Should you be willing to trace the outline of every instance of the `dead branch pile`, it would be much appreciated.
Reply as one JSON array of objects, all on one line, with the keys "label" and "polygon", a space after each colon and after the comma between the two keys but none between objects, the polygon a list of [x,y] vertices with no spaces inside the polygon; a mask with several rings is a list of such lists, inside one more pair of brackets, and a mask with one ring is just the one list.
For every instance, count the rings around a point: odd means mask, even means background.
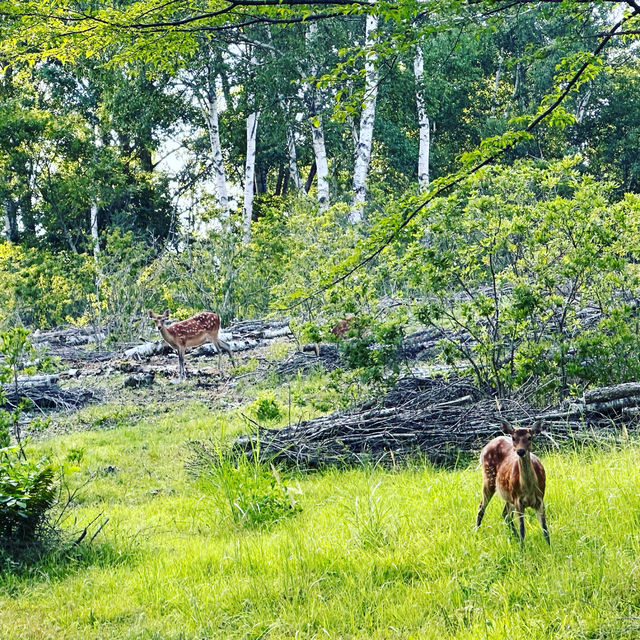
[{"label": "dead branch pile", "polygon": [[114,354],[108,351],[95,349],[95,345],[103,342],[107,336],[105,330],[86,327],[68,327],[45,331],[36,330],[30,337],[31,344],[39,350],[45,350],[51,355],[67,361],[103,362],[112,358]]},{"label": "dead branch pile", "polygon": [[[496,404],[493,399],[482,399],[480,393],[469,380],[462,379],[447,381],[441,378],[406,378],[375,405],[367,403],[348,410],[280,429],[260,429],[257,434],[237,439],[234,445],[248,454],[258,450],[262,460],[272,459],[309,467],[330,464],[348,464],[366,460],[374,462],[398,460],[419,452],[437,463],[451,462],[461,455],[479,451],[487,441],[501,432]],[[631,428],[635,422],[635,413],[623,410],[632,406],[605,407],[600,399],[592,402],[592,398],[613,398],[620,393],[629,393],[624,398],[635,407],[640,407],[640,382],[624,390],[614,387],[600,395],[587,396],[584,402],[540,413],[531,405],[507,399],[501,401],[502,415],[510,421],[525,424],[537,419],[545,420],[548,444],[556,446],[560,441],[611,437],[620,433],[620,421],[625,420]]]},{"label": "dead branch pile", "polygon": [[43,409],[65,410],[78,409],[94,399],[95,395],[91,390],[79,387],[75,388],[63,389],[58,386],[58,375],[40,375],[31,377],[20,376],[17,393],[13,384],[3,384],[5,402],[0,408],[10,410],[14,408],[25,398],[31,401],[36,408]]},{"label": "dead branch pile", "polygon": [[340,367],[340,357],[337,345],[322,343],[318,345],[314,345],[318,350],[316,354],[315,348],[311,351],[297,351],[284,360],[278,363],[275,368],[276,373],[283,376],[290,376],[299,372],[306,373],[314,369],[320,368],[326,371],[332,371]]},{"label": "dead branch pile", "polygon": [[98,343],[104,341],[107,336],[104,330],[96,329],[89,327],[67,327],[46,331],[36,330],[31,336],[31,341],[34,346],[43,347],[76,346]]}]

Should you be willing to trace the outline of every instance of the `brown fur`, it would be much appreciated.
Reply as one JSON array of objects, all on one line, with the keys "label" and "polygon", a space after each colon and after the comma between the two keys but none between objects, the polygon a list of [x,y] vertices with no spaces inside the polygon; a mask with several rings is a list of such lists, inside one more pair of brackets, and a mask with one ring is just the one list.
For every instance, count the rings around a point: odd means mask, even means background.
[{"label": "brown fur", "polygon": [[180,378],[185,378],[184,356],[186,349],[209,342],[214,343],[219,356],[218,367],[221,371],[221,355],[222,349],[228,353],[232,362],[235,366],[230,346],[217,338],[220,327],[220,318],[218,314],[211,312],[201,312],[183,321],[176,322],[169,326],[164,325],[169,315],[168,309],[163,315],[155,315],[152,311],[148,312],[150,318],[154,321],[164,340],[178,352],[180,373]]},{"label": "brown fur", "polygon": [[506,502],[502,515],[515,532],[513,521],[513,513],[518,514],[520,538],[524,542],[524,510],[529,507],[536,510],[547,542],[549,542],[549,535],[546,523],[544,497],[546,482],[545,470],[541,462],[530,450],[533,437],[539,428],[537,424],[532,428],[513,428],[504,421],[505,432],[510,433],[510,437],[502,436],[493,439],[482,450],[480,460],[483,472],[482,500],[478,509],[476,528],[480,526],[487,505],[496,491]]},{"label": "brown fur", "polygon": [[331,332],[336,338],[344,338],[350,329],[354,319],[354,315],[350,315],[341,320],[332,327]]}]

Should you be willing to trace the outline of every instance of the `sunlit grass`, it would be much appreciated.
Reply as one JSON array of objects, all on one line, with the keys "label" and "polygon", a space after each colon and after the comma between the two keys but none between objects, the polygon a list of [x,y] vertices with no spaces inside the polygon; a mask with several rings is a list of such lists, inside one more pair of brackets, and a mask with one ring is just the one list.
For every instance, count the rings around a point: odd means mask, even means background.
[{"label": "sunlit grass", "polygon": [[542,456],[548,473],[548,518],[553,546],[548,548],[533,513],[527,520],[527,538],[524,548],[511,536],[500,515],[503,504],[495,497],[478,532],[472,529],[480,494],[480,472],[474,465],[450,472],[420,462],[398,469],[333,470],[285,478],[303,491],[296,497],[303,510],[265,528],[247,529],[238,526],[211,493],[185,470],[190,441],[232,434],[247,427],[238,409],[224,414],[196,404],[118,425],[110,429],[69,434],[36,445],[62,462],[73,447],[74,483],[94,478],[81,492],[72,512],[80,524],[102,514],[110,520],[88,551],[20,573],[0,576],[0,636],[3,640],[80,639],[323,638],[640,638],[640,478],[637,474],[639,447],[575,450]]}]

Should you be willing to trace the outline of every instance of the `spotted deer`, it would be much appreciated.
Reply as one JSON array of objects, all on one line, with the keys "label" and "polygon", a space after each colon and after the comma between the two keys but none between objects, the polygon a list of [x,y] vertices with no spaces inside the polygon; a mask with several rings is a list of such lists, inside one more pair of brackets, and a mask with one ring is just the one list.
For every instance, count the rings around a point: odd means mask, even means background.
[{"label": "spotted deer", "polygon": [[235,367],[231,347],[225,342],[219,340],[218,335],[220,327],[220,318],[218,314],[211,312],[201,312],[183,321],[176,322],[168,326],[164,323],[169,317],[169,310],[165,310],[164,314],[157,315],[150,311],[148,313],[165,341],[177,351],[179,360],[180,379],[187,378],[184,363],[184,356],[186,349],[210,342],[214,344],[218,353],[218,369],[221,370],[221,352],[224,351],[228,353],[232,363]]},{"label": "spotted deer", "polygon": [[544,498],[546,479],[545,471],[541,461],[530,451],[533,438],[541,429],[541,422],[537,421],[531,428],[514,427],[505,420],[501,419],[503,430],[507,435],[494,438],[482,450],[480,458],[483,474],[482,500],[477,513],[476,528],[480,527],[487,505],[496,491],[506,502],[502,516],[517,536],[513,521],[514,512],[518,515],[520,541],[524,542],[525,532],[524,511],[528,507],[536,510],[546,541],[550,544],[549,532],[546,524]]}]

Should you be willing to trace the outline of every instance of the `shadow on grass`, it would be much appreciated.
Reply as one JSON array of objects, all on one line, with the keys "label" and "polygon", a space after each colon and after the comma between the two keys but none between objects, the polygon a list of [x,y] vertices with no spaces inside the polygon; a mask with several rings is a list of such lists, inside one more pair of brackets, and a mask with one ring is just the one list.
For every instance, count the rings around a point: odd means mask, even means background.
[{"label": "shadow on grass", "polygon": [[12,596],[38,583],[59,581],[77,572],[90,567],[105,568],[112,568],[123,565],[133,565],[140,559],[141,553],[134,537],[124,543],[113,540],[73,543],[59,539],[50,538],[21,546],[13,545],[11,549],[0,547],[0,592]]}]

